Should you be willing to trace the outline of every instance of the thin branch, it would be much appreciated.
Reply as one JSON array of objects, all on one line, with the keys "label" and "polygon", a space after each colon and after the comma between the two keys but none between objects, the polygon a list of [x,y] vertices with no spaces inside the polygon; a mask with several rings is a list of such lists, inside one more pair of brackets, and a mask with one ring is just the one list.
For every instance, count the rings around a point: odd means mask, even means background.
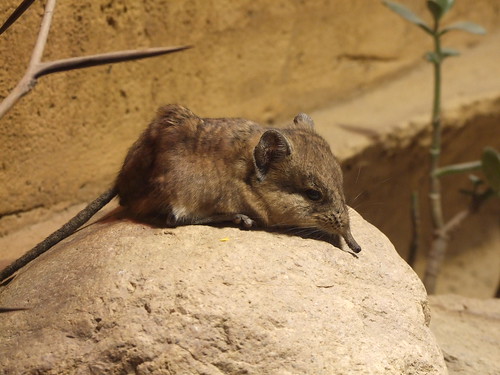
[{"label": "thin branch", "polygon": [[467,209],[465,209],[461,211],[456,214],[447,222],[443,228],[443,230],[447,237],[448,237],[455,231],[456,231],[465,219],[475,212],[476,211],[471,208]]},{"label": "thin branch", "polygon": [[0,118],[2,118],[15,103],[35,86],[39,77],[50,74],[60,72],[107,64],[147,58],[177,52],[191,48],[191,46],[176,46],[174,47],[162,47],[139,50],[129,50],[79,57],[64,59],[37,64],[29,68],[24,76],[12,91],[0,104]]},{"label": "thin branch", "polygon": [[431,246],[430,254],[434,255],[429,257],[424,277],[424,284],[428,293],[431,294],[435,294],[436,283],[442,264],[444,260],[449,241],[452,235],[467,218],[478,211],[483,204],[485,202],[494,195],[493,189],[488,189],[480,194],[475,194],[468,208],[461,211],[456,214],[440,229],[435,232],[435,236]]},{"label": "thin branch", "polygon": [[411,213],[412,231],[412,235],[407,263],[413,268],[420,245],[420,234],[421,222],[419,206],[419,195],[417,191],[413,191],[411,198]]},{"label": "thin branch", "polygon": [[35,79],[48,74],[65,71],[85,68],[107,64],[135,60],[172,53],[192,48],[191,46],[176,46],[172,47],[161,47],[138,50],[127,50],[72,58],[57,60],[39,64],[35,73],[33,74]]},{"label": "thin branch", "polygon": [[33,72],[36,70],[37,66],[40,62],[46,42],[52,19],[53,12],[56,4],[56,0],[48,0],[46,5],[42,22],[35,46],[29,63],[28,68],[25,74],[14,89],[0,104],[0,120],[18,100],[32,89],[36,83],[33,76]]},{"label": "thin branch", "polygon": [[31,81],[28,76],[25,75],[21,80],[11,92],[0,104],[0,119],[6,114],[15,103],[31,89],[30,84],[31,86]]},{"label": "thin branch", "polygon": [[24,0],[14,11],[8,18],[0,28],[0,35],[6,31],[27,9],[31,6],[34,1],[35,0]]},{"label": "thin branch", "polygon": [[6,313],[10,312],[21,311],[27,310],[30,308],[19,307],[15,307],[11,308],[7,307],[0,307],[0,313]]},{"label": "thin branch", "polygon": [[442,263],[443,263],[447,248],[449,239],[442,233],[438,233],[440,234],[435,235],[433,240],[431,246],[429,254],[432,254],[432,256],[429,255],[427,263],[423,282],[425,287],[428,294],[434,294],[435,292],[437,277],[439,275]]},{"label": "thin branch", "polygon": [[50,27],[55,6],[57,0],[48,0],[45,10],[39,34],[27,69],[26,73],[16,86],[4,100],[0,104],[0,120],[18,100],[29,92],[37,84],[37,78],[53,73],[113,63],[140,59],[162,55],[176,52],[191,48],[191,46],[162,47],[137,50],[130,50],[99,54],[81,57],[70,58],[46,62],[41,62]]},{"label": "thin branch", "polygon": [[192,46],[165,47],[151,48],[136,50],[119,51],[94,55],[57,60],[45,62],[41,62],[53,15],[56,4],[56,0],[48,0],[46,6],[39,32],[28,67],[25,74],[10,93],[0,104],[0,119],[25,95],[36,85],[37,79],[45,75],[69,70],[87,68],[93,66],[147,58],[180,51],[190,48]]},{"label": "thin branch", "polygon": [[33,248],[18,259],[0,271],[0,283],[2,283],[17,271],[67,237],[67,233],[73,233],[90,219],[97,211],[108,203],[115,197],[117,193],[115,189],[111,189],[102,194],[88,205],[60,228],[54,232]]},{"label": "thin branch", "polygon": [[430,254],[427,265],[423,281],[428,294],[434,294],[439,273],[444,260],[450,237],[453,231],[457,229],[460,224],[469,216],[474,212],[471,208],[460,211],[446,223],[441,230],[436,231],[434,238],[431,245]]},{"label": "thin branch", "polygon": [[44,50],[48,36],[56,4],[56,0],[48,0],[46,5],[45,10],[37,40],[35,45],[29,65],[30,68],[35,69],[36,65],[39,64],[42,58]]}]

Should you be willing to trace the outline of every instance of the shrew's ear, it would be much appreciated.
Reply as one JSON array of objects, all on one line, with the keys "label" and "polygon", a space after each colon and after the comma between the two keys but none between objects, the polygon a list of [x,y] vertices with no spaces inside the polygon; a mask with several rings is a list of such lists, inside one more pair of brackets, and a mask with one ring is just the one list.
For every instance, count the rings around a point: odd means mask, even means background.
[{"label": "shrew's ear", "polygon": [[300,113],[294,118],[294,122],[295,126],[300,127],[310,128],[314,128],[314,122],[310,116],[304,113]]},{"label": "shrew's ear", "polygon": [[291,154],[291,147],[288,141],[282,133],[277,130],[267,130],[261,137],[259,142],[254,150],[254,161],[258,180],[260,181],[264,180],[265,176],[272,165],[282,160]]}]

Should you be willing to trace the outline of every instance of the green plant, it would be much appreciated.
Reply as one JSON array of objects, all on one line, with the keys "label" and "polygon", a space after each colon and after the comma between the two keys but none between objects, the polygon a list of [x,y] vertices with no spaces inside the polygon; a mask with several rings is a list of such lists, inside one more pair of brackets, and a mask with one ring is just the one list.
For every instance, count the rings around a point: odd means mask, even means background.
[{"label": "green plant", "polygon": [[[393,11],[407,20],[416,25],[433,38],[434,50],[426,53],[425,58],[434,66],[434,81],[432,114],[431,118],[432,130],[432,139],[430,149],[430,190],[429,197],[433,228],[434,232],[424,279],[424,283],[429,293],[434,293],[438,274],[446,252],[451,232],[457,228],[463,221],[467,217],[478,210],[481,205],[489,198],[493,196],[500,196],[500,153],[489,146],[484,149],[481,160],[472,162],[444,166],[440,167],[441,147],[441,90],[442,84],[441,73],[443,61],[449,57],[459,55],[459,51],[449,48],[442,47],[442,37],[450,31],[460,30],[476,34],[485,34],[484,28],[471,22],[465,21],[442,27],[441,22],[444,15],[451,10],[455,2],[454,0],[429,0],[425,3],[433,18],[433,25],[429,26],[425,21],[406,7],[398,3],[384,0],[383,3]],[[471,199],[468,209],[460,212],[446,222],[443,217],[440,179],[446,175],[476,171],[482,169],[484,180],[474,175],[470,176],[473,188],[464,192]],[[413,196],[414,208],[417,199]],[[419,243],[414,238],[413,243]]]}]

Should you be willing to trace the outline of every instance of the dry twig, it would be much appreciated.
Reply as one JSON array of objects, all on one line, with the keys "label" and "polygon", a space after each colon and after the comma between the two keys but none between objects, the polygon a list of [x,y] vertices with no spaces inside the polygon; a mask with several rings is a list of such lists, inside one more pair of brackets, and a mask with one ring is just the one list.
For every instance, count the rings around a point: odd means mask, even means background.
[{"label": "dry twig", "polygon": [[429,257],[424,278],[424,285],[429,293],[435,293],[436,283],[443,261],[445,257],[448,244],[452,235],[468,217],[472,215],[478,211],[484,202],[485,202],[494,194],[493,190],[489,189],[482,193],[474,195],[468,208],[461,211],[456,214],[438,230],[434,233],[434,238],[432,242],[430,252],[433,256]]},{"label": "dry twig", "polygon": [[[151,48],[139,50],[128,50],[80,57],[70,58],[46,62],[41,61],[51,23],[54,10],[56,4],[56,0],[48,0],[46,6],[39,34],[27,69],[26,73],[9,95],[0,103],[0,119],[4,116],[20,98],[27,94],[36,84],[38,78],[53,73],[113,63],[152,57],[181,51],[192,47],[189,46],[183,46]],[[24,1],[9,18],[2,27],[3,31],[14,22],[31,3],[28,1]],[[21,12],[17,12],[23,5],[24,7]]]},{"label": "dry twig", "polygon": [[0,28],[0,35],[6,31],[27,9],[31,6],[34,1],[35,0],[24,0],[14,11],[8,18]]}]

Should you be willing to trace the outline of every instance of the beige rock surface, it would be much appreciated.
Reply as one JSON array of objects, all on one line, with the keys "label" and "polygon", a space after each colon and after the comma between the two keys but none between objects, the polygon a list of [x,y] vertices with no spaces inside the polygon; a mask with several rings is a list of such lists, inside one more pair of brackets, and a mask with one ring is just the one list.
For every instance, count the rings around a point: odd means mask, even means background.
[{"label": "beige rock surface", "polygon": [[445,374],[446,370],[442,355],[428,326],[429,314],[425,290],[414,272],[404,263],[386,237],[353,212],[352,225],[354,235],[363,248],[358,257],[320,241],[269,232],[199,226],[159,229],[128,221],[112,220],[87,227],[57,246],[21,271],[17,278],[0,291],[0,306],[29,306],[30,310],[0,315],[0,367],[5,373],[14,374],[32,371],[42,374],[125,373],[148,374],[407,374]]},{"label": "beige rock surface", "polygon": [[483,300],[454,295],[438,295],[429,297],[432,317],[430,326],[435,335],[442,350],[450,375],[495,375],[500,374],[500,299],[491,299]]}]

